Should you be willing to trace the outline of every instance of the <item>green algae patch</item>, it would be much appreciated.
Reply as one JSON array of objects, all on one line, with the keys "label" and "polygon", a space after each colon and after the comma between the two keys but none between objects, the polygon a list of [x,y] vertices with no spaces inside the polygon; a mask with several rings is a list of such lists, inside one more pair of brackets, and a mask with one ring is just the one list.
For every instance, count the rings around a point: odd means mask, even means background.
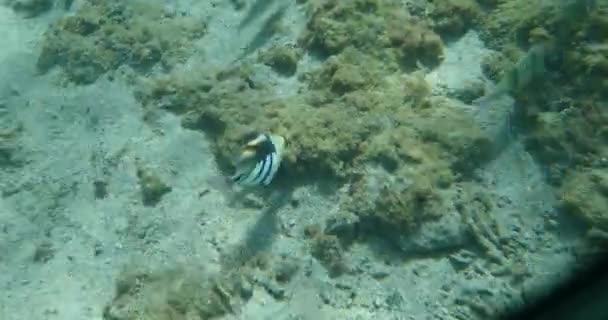
[{"label": "green algae patch", "polygon": [[46,72],[56,66],[61,66],[68,80],[78,83],[85,84],[94,82],[98,77],[123,65],[127,65],[137,71],[145,73],[157,65],[163,69],[169,69],[189,56],[193,41],[204,36],[206,29],[205,23],[192,17],[174,16],[166,13],[160,3],[139,1],[124,2],[120,1],[90,1],[83,4],[74,15],[63,17],[53,24],[45,34],[41,52],[37,62],[37,67],[40,72]]},{"label": "green algae patch", "polygon": [[608,231],[608,211],[605,209],[608,208],[608,174],[605,170],[599,169],[593,169],[589,170],[580,170],[572,172],[566,177],[560,191],[560,198],[564,209],[586,222],[590,227],[597,228],[601,230]]},{"label": "green algae patch", "polygon": [[333,1],[318,1],[311,4],[310,16],[305,33],[300,40],[301,45],[308,50],[327,56],[338,54],[347,48],[353,47],[383,61],[392,68],[413,68],[421,63],[428,67],[435,67],[443,60],[443,43],[440,37],[433,31],[428,22],[409,15],[399,1],[383,0],[356,0],[339,2]]}]

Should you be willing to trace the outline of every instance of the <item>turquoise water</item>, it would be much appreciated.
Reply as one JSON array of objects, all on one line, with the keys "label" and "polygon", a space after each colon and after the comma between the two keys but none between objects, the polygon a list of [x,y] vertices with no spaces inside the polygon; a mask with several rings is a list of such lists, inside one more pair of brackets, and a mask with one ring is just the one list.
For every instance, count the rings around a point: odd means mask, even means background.
[{"label": "turquoise water", "polygon": [[605,253],[608,225],[606,140],[607,4],[601,1],[427,0],[278,1],[268,0],[196,1],[0,0],[0,319],[156,319],[495,319],[531,303]]}]

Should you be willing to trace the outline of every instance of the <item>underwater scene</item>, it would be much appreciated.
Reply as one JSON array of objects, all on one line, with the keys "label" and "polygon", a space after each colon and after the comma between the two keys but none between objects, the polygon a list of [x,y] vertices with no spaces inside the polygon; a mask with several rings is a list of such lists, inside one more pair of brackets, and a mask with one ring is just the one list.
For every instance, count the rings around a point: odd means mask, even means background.
[{"label": "underwater scene", "polygon": [[546,295],[553,288],[608,252],[608,0],[0,0],[0,320],[232,320],[358,320],[497,319]]}]

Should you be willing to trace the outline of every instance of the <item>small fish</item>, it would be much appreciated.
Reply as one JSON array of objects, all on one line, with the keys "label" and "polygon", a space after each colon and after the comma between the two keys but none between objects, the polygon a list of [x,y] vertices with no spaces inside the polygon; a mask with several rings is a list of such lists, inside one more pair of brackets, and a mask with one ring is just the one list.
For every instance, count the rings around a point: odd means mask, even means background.
[{"label": "small fish", "polygon": [[269,134],[253,134],[248,136],[248,141],[243,147],[238,159],[235,164],[236,170],[235,174],[231,177],[232,181],[239,185],[244,186],[269,185],[275,176],[280,166],[285,145],[285,138],[277,135]]}]

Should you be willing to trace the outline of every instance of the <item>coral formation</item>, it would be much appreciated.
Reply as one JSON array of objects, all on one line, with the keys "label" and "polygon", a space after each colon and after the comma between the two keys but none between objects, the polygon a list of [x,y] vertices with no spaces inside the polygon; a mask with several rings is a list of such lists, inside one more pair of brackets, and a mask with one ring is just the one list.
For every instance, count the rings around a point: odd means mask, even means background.
[{"label": "coral formation", "polygon": [[77,83],[92,83],[101,75],[122,65],[127,65],[138,71],[147,72],[153,67],[159,65],[167,69],[186,58],[194,40],[201,38],[206,32],[205,23],[192,17],[176,16],[166,12],[160,4],[152,2],[136,1],[130,2],[110,1],[84,2],[76,14],[59,19],[46,33],[42,49],[37,64],[39,70],[44,73],[55,66],[61,66],[68,79]]}]

